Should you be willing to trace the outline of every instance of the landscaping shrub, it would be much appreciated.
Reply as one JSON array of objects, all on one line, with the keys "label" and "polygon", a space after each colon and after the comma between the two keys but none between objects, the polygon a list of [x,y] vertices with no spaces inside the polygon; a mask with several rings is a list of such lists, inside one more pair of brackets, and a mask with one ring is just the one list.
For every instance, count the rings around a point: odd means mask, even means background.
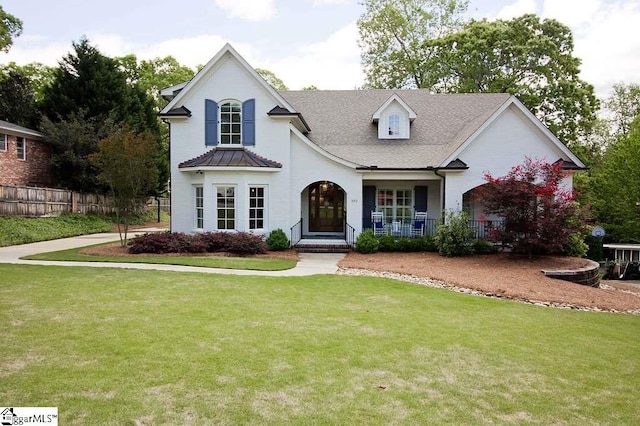
[{"label": "landscaping shrub", "polygon": [[569,241],[564,247],[564,252],[567,256],[582,257],[586,257],[589,246],[585,242],[582,234],[578,233],[574,233],[569,236]]},{"label": "landscaping shrub", "polygon": [[129,243],[129,252],[134,254],[145,253],[157,254],[170,253],[201,253],[206,251],[206,245],[199,241],[197,236],[189,235],[182,233],[161,232],[157,233],[148,233],[131,239]]},{"label": "landscaping shrub", "polygon": [[381,235],[376,237],[378,242],[378,251],[383,252],[394,252],[398,250],[396,239],[397,238],[392,235],[385,234],[387,235]]},{"label": "landscaping shrub", "polygon": [[468,227],[469,217],[466,212],[458,212],[460,213],[448,212],[446,224],[439,225],[435,238],[439,253],[444,256],[450,257],[468,255],[473,252],[472,243],[473,231]]},{"label": "landscaping shrub", "polygon": [[601,261],[605,259],[603,245],[603,237],[596,237],[588,234],[585,238],[585,242],[588,246],[586,257],[589,259],[596,261]]},{"label": "landscaping shrub", "polygon": [[275,229],[270,233],[266,239],[266,242],[270,250],[275,251],[279,251],[288,249],[290,245],[289,239],[285,233],[282,229]]},{"label": "landscaping shrub", "polygon": [[235,254],[244,255],[265,253],[268,248],[263,236],[244,232],[240,232],[231,234],[227,251]]},{"label": "landscaping shrub", "polygon": [[207,252],[220,252],[227,251],[229,248],[234,234],[226,232],[205,232],[196,236],[205,246]]},{"label": "landscaping shrub", "polygon": [[495,245],[487,241],[481,240],[475,240],[472,244],[473,253],[478,254],[490,254],[497,253],[498,249]]},{"label": "landscaping shrub", "polygon": [[357,237],[355,246],[357,251],[364,254],[368,254],[377,252],[379,248],[379,244],[378,240],[371,229],[363,232]]}]

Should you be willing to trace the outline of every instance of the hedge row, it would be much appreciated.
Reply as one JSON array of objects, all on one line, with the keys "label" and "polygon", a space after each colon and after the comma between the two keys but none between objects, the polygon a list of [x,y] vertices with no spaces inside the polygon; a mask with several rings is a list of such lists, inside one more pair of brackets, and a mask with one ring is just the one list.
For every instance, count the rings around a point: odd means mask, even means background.
[{"label": "hedge row", "polygon": [[131,240],[129,244],[129,252],[134,254],[145,253],[159,254],[166,253],[201,253],[226,252],[243,255],[265,253],[268,248],[263,236],[244,232],[231,233],[223,232],[207,232],[199,234],[193,234],[163,232],[144,234]]}]

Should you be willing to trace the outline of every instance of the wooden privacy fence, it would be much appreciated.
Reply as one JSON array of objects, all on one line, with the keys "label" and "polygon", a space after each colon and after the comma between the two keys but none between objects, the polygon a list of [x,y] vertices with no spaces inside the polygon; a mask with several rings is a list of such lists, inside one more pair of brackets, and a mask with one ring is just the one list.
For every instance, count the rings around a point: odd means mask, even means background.
[{"label": "wooden privacy fence", "polygon": [[[28,216],[35,217],[39,216],[56,215],[63,213],[85,213],[108,214],[116,211],[109,196],[94,194],[85,194],[66,190],[37,187],[9,186],[0,185],[0,216]],[[159,202],[161,211],[169,212],[170,208],[169,200],[165,198],[152,198],[147,202],[147,209],[156,210]]]}]

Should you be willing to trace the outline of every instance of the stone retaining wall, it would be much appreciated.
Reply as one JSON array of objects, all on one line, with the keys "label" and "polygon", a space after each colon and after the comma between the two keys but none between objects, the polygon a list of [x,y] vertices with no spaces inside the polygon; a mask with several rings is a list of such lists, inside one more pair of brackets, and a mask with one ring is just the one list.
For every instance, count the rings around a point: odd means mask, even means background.
[{"label": "stone retaining wall", "polygon": [[545,275],[551,278],[559,279],[593,287],[598,287],[600,282],[599,267],[600,265],[596,262],[588,259],[588,265],[582,268],[574,270],[541,270]]}]

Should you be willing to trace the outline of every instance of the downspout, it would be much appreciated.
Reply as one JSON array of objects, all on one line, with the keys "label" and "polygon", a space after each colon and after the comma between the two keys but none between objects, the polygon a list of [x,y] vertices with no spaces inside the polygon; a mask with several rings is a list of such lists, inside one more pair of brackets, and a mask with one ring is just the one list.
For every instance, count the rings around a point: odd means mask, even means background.
[{"label": "downspout", "polygon": [[443,224],[445,220],[445,216],[446,188],[446,175],[440,174],[439,173],[440,169],[438,168],[434,168],[434,174],[437,176],[441,177],[442,181],[442,197],[441,195],[442,203],[442,216],[441,218]]}]

